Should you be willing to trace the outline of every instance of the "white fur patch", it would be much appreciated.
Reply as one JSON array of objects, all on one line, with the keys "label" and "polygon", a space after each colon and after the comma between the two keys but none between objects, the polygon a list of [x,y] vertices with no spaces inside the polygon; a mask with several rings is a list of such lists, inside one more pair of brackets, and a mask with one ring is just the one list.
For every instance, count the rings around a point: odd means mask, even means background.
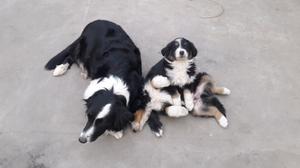
[{"label": "white fur patch", "polygon": [[184,99],[185,105],[188,111],[191,111],[194,107],[194,103],[193,99],[194,101],[193,95],[190,90],[185,89],[184,92]]},{"label": "white fur patch", "polygon": [[53,72],[53,76],[60,76],[64,74],[65,74],[68,69],[69,65],[68,63],[64,64],[57,65]]},{"label": "white fur patch", "polygon": [[147,82],[144,87],[144,91],[145,90],[148,92],[149,96],[151,99],[149,103],[147,105],[148,108],[156,110],[161,110],[162,106],[164,103],[168,103],[172,104],[173,103],[173,99],[172,99],[171,95],[159,89],[154,88],[150,82]]},{"label": "white fur patch", "polygon": [[170,82],[168,78],[160,75],[156,76],[152,79],[152,80],[151,82],[154,87],[157,88],[161,88],[168,87],[170,84]]},{"label": "white fur patch", "polygon": [[103,78],[99,83],[99,79],[92,80],[89,85],[85,91],[84,95],[84,99],[88,99],[90,97],[96,92],[100,90],[104,90],[105,89],[109,90],[113,89],[113,93],[117,95],[121,95],[125,97],[126,99],[127,105],[129,101],[129,93],[128,88],[124,81],[123,81],[119,78],[116,76],[111,75],[108,77]]},{"label": "white fur patch", "polygon": [[160,128],[158,132],[154,132],[155,136],[157,137],[161,137],[163,134],[163,130],[161,129]]},{"label": "white fur patch", "polygon": [[166,108],[166,114],[167,112],[168,116],[173,117],[180,117],[187,116],[188,114],[188,110],[185,108],[181,106],[170,106]]},{"label": "white fur patch", "polygon": [[94,126],[91,126],[89,129],[83,132],[81,132],[80,137],[83,137],[87,139],[87,142],[90,142],[90,138],[92,134],[93,134],[95,129]]},{"label": "white fur patch", "polygon": [[219,120],[218,122],[221,127],[226,128],[228,125],[228,121],[226,117],[224,116],[222,116]]},{"label": "white fur patch", "polygon": [[106,104],[98,114],[96,118],[99,119],[104,118],[107,114],[108,116],[109,111],[110,113],[111,104],[107,104],[107,106]]},{"label": "white fur patch", "polygon": [[183,105],[182,104],[181,98],[179,92],[178,94],[172,97],[173,101],[173,105],[179,106]]},{"label": "white fur patch", "polygon": [[231,92],[228,88],[224,87],[223,88],[223,93],[224,95],[228,95],[232,93]]},{"label": "white fur patch", "polygon": [[113,131],[107,131],[108,134],[116,138],[117,139],[119,139],[123,137],[123,130],[117,132]]},{"label": "white fur patch", "polygon": [[180,61],[176,61],[170,62],[170,66],[171,65],[173,69],[166,69],[167,76],[168,76],[170,81],[172,85],[177,85],[181,87],[192,82],[194,82],[193,81],[195,77],[193,76],[190,77],[187,73],[187,71],[190,67],[193,62],[193,60],[178,60]]}]

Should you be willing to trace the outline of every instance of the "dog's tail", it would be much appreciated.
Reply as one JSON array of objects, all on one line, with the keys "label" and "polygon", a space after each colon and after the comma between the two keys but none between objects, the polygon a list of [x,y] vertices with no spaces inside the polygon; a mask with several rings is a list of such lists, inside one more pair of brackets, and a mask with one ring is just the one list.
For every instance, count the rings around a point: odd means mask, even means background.
[{"label": "dog's tail", "polygon": [[45,65],[45,69],[50,70],[54,69],[57,65],[62,64],[66,58],[70,55],[74,54],[74,50],[79,46],[81,39],[82,38],[79,38],[76,40],[66,48],[55,56],[49,60],[47,64]]}]

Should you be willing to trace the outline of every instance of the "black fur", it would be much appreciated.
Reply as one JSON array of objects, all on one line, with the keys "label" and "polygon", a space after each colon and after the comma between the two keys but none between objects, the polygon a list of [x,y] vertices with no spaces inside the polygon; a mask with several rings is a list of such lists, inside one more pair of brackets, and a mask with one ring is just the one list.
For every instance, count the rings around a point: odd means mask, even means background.
[{"label": "black fur", "polygon": [[[74,63],[83,65],[87,72],[89,78],[102,80],[100,79],[112,75],[121,79],[128,87],[130,95],[128,107],[124,96],[120,96],[113,93],[113,90],[102,90],[97,92],[86,100],[86,113],[88,117],[88,121],[84,130],[86,129],[95,122],[95,133],[90,137],[90,141],[94,141],[98,137],[103,134],[105,130],[119,131],[125,128],[127,124],[133,120],[133,113],[143,105],[142,96],[143,83],[141,61],[140,52],[133,42],[124,30],[118,25],[109,21],[102,20],[98,20],[88,24],[84,29],[80,37],[65,49],[50,60],[45,66],[46,69],[50,70],[61,64],[69,63],[69,68]],[[106,104],[111,104],[111,109],[108,115],[101,119],[94,119],[97,115]]]},{"label": "black fur", "polygon": [[[167,44],[161,51],[161,54],[165,57],[162,59],[156,64],[152,67],[146,76],[146,83],[149,82],[158,75],[166,77],[169,79],[172,77],[168,76],[167,71],[171,71],[175,68],[174,67],[173,65],[174,61],[185,61],[189,62],[189,66],[186,70],[186,75],[190,78],[194,77],[196,73],[196,66],[194,62],[192,60],[197,54],[197,50],[192,42],[191,42],[184,38],[176,38],[176,39]],[[186,89],[192,90],[192,83],[185,83],[181,85],[179,85],[173,84],[167,87],[161,88],[159,88],[161,92],[166,92],[170,95],[174,95],[179,92],[181,96],[182,100],[184,99],[183,92]],[[156,111],[153,117],[152,115],[151,117],[152,113],[151,114],[148,122],[151,129],[155,132],[157,132],[157,130],[161,129],[162,124],[157,124],[155,123],[160,123],[159,118],[157,114],[158,112]],[[179,55],[175,53],[179,49],[186,51],[186,55]],[[164,109],[172,104],[170,104],[165,102],[163,106],[163,110],[162,108],[159,113],[164,113]],[[151,99],[151,97],[150,96],[148,103]]]}]

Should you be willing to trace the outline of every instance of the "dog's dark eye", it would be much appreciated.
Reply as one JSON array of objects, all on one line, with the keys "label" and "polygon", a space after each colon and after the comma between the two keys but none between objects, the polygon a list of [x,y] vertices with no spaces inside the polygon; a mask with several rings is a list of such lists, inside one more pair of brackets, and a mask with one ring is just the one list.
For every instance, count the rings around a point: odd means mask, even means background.
[{"label": "dog's dark eye", "polygon": [[185,41],[181,44],[185,46],[186,44],[187,46],[187,42]]},{"label": "dog's dark eye", "polygon": [[175,42],[175,46],[178,47],[179,45],[179,43],[177,42]]}]

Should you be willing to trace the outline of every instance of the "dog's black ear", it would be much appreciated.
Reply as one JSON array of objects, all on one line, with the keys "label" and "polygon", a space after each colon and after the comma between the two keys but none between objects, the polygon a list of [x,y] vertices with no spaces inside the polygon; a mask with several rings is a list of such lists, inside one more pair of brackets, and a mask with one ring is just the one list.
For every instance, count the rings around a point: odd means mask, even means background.
[{"label": "dog's black ear", "polygon": [[125,108],[122,108],[122,111],[119,111],[116,116],[114,123],[114,128],[118,130],[120,130],[124,129],[127,125],[128,124],[134,120],[134,115],[129,111]]},{"label": "dog's black ear", "polygon": [[196,56],[198,51],[197,50],[193,43],[191,41],[191,53],[192,57],[195,57]]},{"label": "dog's black ear", "polygon": [[169,44],[161,50],[161,54],[166,57],[170,55],[170,44]]}]

